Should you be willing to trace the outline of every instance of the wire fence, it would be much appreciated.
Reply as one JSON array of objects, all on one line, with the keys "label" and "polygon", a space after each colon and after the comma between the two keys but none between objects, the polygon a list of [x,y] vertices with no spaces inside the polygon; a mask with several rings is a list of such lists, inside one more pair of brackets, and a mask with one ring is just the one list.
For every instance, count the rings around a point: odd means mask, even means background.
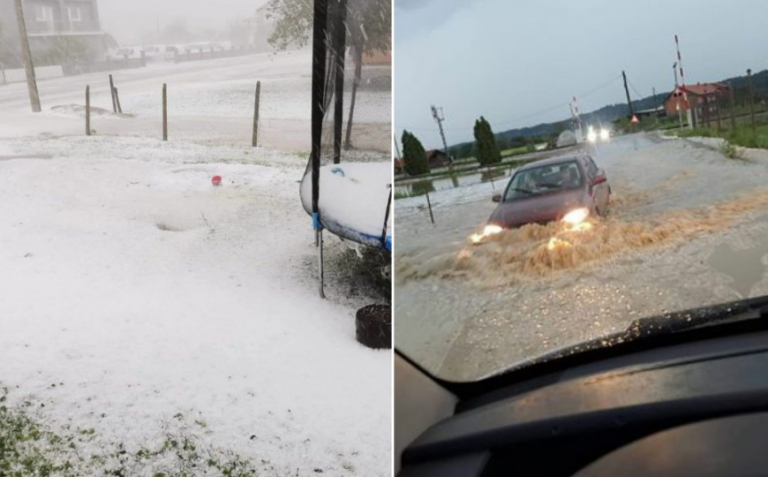
[{"label": "wire fence", "polygon": [[[308,152],[311,148],[311,87],[310,62],[306,74],[284,74],[278,71],[265,73],[262,78],[244,78],[241,67],[234,71],[221,68],[228,77],[213,80],[220,62],[234,62],[238,58],[210,59],[206,67],[200,67],[204,62],[164,66],[168,73],[137,82],[133,77],[123,78],[119,71],[113,75],[117,99],[113,102],[107,73],[90,84],[90,130],[92,135],[147,137],[163,138],[163,84],[167,91],[167,135],[169,141],[182,141],[208,145],[253,146],[255,128],[256,146],[295,152]],[[349,128],[349,140],[346,149],[390,154],[391,143],[391,65],[387,63],[363,65],[355,96],[352,126],[348,128],[355,69],[349,63],[345,70],[344,111],[344,138]],[[84,115],[85,96],[81,102],[53,107],[58,113]],[[333,144],[329,139],[334,127],[325,127],[324,144]],[[258,113],[256,111],[256,94],[257,82],[259,87]],[[266,55],[262,55],[255,63],[270,61]]]}]

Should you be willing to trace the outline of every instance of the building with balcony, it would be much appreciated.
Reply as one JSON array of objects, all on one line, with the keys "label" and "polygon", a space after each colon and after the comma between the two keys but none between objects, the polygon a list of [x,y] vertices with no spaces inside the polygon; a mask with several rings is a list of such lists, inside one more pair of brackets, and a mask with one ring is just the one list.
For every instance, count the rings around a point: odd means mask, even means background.
[{"label": "building with balcony", "polygon": [[[101,29],[97,0],[22,0],[25,22],[30,45],[36,62],[49,63],[49,62],[86,61],[103,58],[107,48],[107,36]],[[15,0],[0,0],[0,18],[2,22],[3,36],[12,40],[18,38],[18,32],[15,9]]]}]

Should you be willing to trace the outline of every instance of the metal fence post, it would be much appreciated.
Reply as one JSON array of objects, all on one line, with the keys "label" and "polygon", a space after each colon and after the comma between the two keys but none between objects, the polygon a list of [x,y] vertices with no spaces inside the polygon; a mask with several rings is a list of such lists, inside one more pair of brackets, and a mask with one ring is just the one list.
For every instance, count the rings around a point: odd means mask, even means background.
[{"label": "metal fence post", "polygon": [[735,130],[736,126],[735,119],[735,104],[734,93],[732,84],[729,84],[729,95],[730,109],[730,113],[731,131]]},{"label": "metal fence post", "polygon": [[754,110],[754,101],[752,83],[752,74],[751,69],[747,69],[748,93],[748,98],[750,111],[751,121],[751,125],[754,134],[756,131],[756,124]]},{"label": "metal fence post", "polygon": [[435,222],[431,205],[431,202],[429,197],[429,193],[427,191],[426,196],[427,202],[430,215],[431,223],[434,224]]}]

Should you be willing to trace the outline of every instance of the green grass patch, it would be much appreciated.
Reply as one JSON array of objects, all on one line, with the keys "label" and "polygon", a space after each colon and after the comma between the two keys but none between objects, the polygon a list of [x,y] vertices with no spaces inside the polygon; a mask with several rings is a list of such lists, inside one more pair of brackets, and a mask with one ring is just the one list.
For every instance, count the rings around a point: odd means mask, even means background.
[{"label": "green grass patch", "polygon": [[45,404],[27,400],[16,406],[8,405],[8,387],[0,388],[0,477],[77,477],[89,475],[116,476],[190,477],[200,475],[230,477],[248,477],[262,475],[274,475],[274,469],[262,469],[266,474],[261,474],[254,463],[228,450],[213,447],[203,442],[204,427],[199,420],[188,426],[183,416],[179,414],[169,423],[165,424],[152,444],[145,443],[137,447],[130,447],[122,442],[105,441],[93,428],[82,429],[65,425],[62,429],[54,431],[41,420],[39,409]]},{"label": "green grass patch", "polygon": [[735,129],[722,129],[719,131],[713,128],[695,128],[691,130],[686,129],[678,131],[677,135],[682,138],[691,137],[712,137],[725,139],[730,145],[752,148],[768,149],[768,124],[763,123],[758,125],[754,130],[750,124],[738,124]]}]

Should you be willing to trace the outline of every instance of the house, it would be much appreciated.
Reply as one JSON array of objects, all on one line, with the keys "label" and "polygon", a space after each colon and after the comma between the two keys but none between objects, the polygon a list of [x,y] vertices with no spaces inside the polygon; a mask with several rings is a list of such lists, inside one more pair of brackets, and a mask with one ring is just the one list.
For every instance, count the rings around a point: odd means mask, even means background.
[{"label": "house", "polygon": [[451,162],[448,156],[444,151],[440,150],[430,150],[425,152],[426,153],[430,169],[449,166]]},{"label": "house", "polygon": [[[694,85],[687,85],[679,87],[668,95],[664,101],[664,105],[667,115],[677,115],[678,111],[686,111],[691,110],[696,118],[702,119],[715,117],[718,112],[718,106],[728,100],[730,93],[730,89],[728,85],[721,83],[698,83]],[[684,92],[687,96],[687,102],[684,93]]]},{"label": "house", "polygon": [[[82,61],[100,59],[104,57],[107,47],[107,36],[101,27],[97,0],[22,0],[26,30],[32,52],[37,61],[46,58],[50,64],[59,59],[55,53],[67,50],[68,58]],[[0,20],[4,36],[12,40],[18,38],[18,27],[15,8],[15,0],[0,0]]]},{"label": "house", "polygon": [[396,175],[398,175],[404,173],[404,159],[400,158],[395,158],[394,161],[394,170]]},{"label": "house", "polygon": [[652,117],[663,117],[668,114],[666,109],[664,105],[660,105],[659,107],[642,110],[634,111],[634,115],[640,119]]}]

